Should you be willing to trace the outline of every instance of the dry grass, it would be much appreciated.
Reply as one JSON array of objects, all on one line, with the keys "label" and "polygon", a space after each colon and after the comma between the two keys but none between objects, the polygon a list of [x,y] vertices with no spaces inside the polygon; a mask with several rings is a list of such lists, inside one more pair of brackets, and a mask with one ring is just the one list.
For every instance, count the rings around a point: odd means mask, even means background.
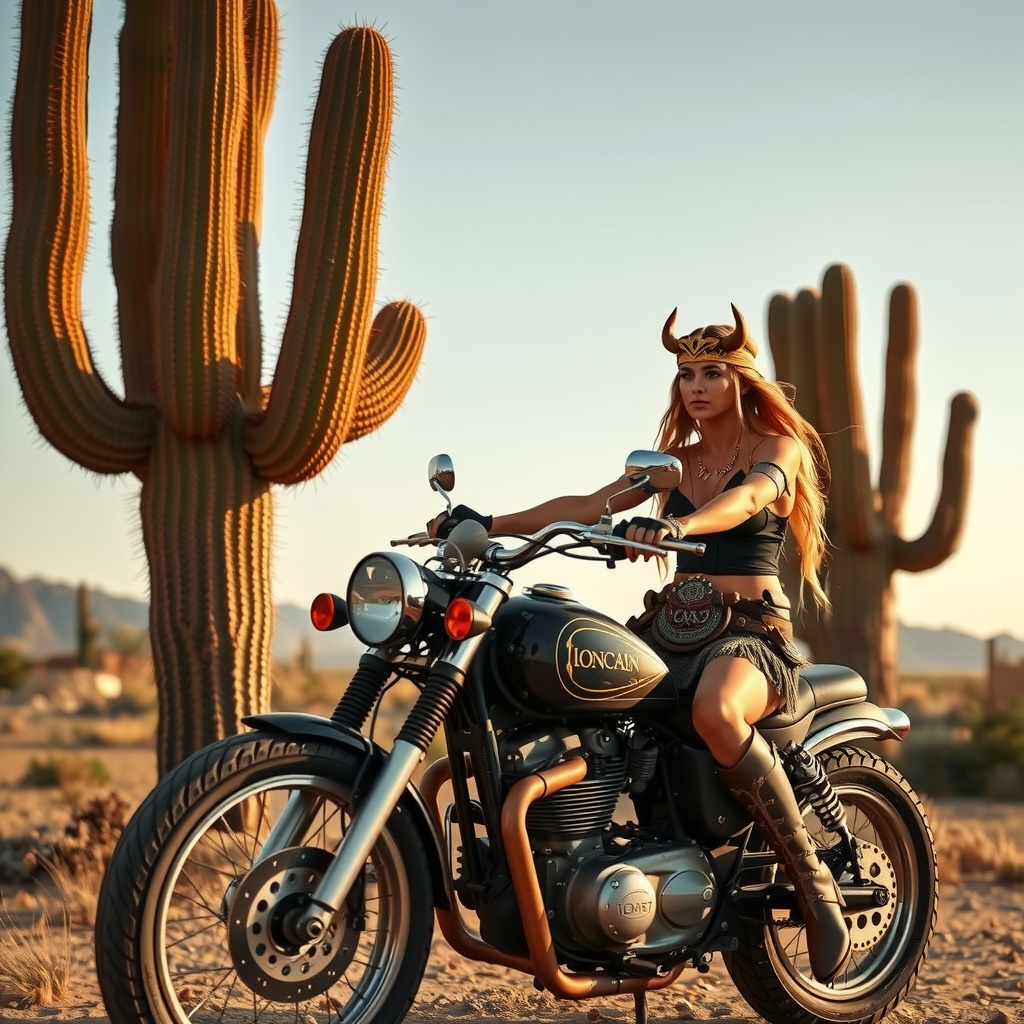
[{"label": "dry grass", "polygon": [[933,832],[940,876],[945,882],[954,884],[965,876],[989,876],[1004,884],[1024,884],[1024,850],[1001,829],[994,833],[977,829],[969,829],[956,823],[949,824],[926,803],[926,810]]},{"label": "dry grass", "polygon": [[47,861],[44,865],[52,880],[61,898],[65,918],[69,923],[91,928],[95,926],[99,893],[105,867],[101,864],[71,868],[61,864]]},{"label": "dry grass", "polygon": [[65,913],[60,927],[55,934],[45,914],[35,920],[27,936],[15,930],[9,916],[0,913],[0,999],[7,1005],[13,1003],[19,1008],[60,1005],[67,996],[70,984],[71,960],[70,924]]}]

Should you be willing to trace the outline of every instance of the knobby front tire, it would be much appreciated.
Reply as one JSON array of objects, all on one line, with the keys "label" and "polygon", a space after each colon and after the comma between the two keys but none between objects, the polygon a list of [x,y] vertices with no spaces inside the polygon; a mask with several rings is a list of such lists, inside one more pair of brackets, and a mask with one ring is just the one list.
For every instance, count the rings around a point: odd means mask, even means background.
[{"label": "knobby front tire", "polygon": [[[393,812],[342,912],[318,943],[289,944],[281,921],[304,906],[350,820],[352,794],[361,764],[355,752],[324,743],[255,732],[229,738],[194,755],[164,778],[134,814],[115,850],[101,888],[95,933],[97,973],[112,1024],[209,1024],[226,1021],[266,1024],[279,1020],[349,1024],[395,1024],[406,1016],[424,974],[434,926],[428,856],[415,826],[400,809]],[[291,793],[305,793],[313,809],[294,844],[256,863],[264,842]]]},{"label": "knobby front tire", "polygon": [[[937,917],[938,877],[932,833],[918,795],[896,769],[880,757],[856,747],[844,746],[824,752],[819,758],[845,810],[850,829],[861,844],[861,868],[868,880],[886,885],[891,895],[887,907],[845,913],[855,950],[847,966],[834,981],[824,986],[812,977],[809,967],[804,928],[748,922],[738,928],[739,949],[724,956],[728,972],[749,1006],[772,1024],[875,1024],[898,1005],[912,989],[925,958]],[[835,843],[838,837],[825,831],[812,811],[804,815],[809,831],[821,848]]]}]

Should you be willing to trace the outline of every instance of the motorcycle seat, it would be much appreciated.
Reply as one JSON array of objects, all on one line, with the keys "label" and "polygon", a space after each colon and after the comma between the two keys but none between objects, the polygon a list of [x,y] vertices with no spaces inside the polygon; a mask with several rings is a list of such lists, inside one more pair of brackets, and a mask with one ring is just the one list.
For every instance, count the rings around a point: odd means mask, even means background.
[{"label": "motorcycle seat", "polygon": [[846,666],[827,664],[816,664],[800,669],[796,706],[792,712],[784,713],[778,710],[761,721],[758,729],[784,728],[821,709],[856,703],[867,698],[867,685],[858,673]]}]

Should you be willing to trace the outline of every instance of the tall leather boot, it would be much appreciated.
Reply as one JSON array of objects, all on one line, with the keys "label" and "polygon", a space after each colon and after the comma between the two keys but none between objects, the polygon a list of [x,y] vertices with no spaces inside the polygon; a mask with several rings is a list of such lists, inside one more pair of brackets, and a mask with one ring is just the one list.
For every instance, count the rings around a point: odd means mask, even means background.
[{"label": "tall leather boot", "polygon": [[851,952],[850,935],[841,911],[845,904],[830,870],[819,860],[800,811],[790,782],[774,748],[755,730],[749,747],[734,769],[717,769],[718,774],[751,815],[769,844],[785,866],[787,875],[794,886],[797,903],[805,924],[811,972],[819,982],[826,983],[834,979],[847,963]]}]

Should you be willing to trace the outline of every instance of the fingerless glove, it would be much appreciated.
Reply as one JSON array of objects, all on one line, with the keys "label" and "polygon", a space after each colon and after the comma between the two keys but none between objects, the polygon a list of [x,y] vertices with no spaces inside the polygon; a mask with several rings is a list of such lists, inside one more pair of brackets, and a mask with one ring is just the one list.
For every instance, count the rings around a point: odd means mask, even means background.
[{"label": "fingerless glove", "polygon": [[438,526],[437,535],[442,538],[447,538],[458,523],[468,520],[474,521],[482,525],[488,532],[493,524],[493,516],[480,514],[467,506],[461,504],[454,507],[448,517]]}]

